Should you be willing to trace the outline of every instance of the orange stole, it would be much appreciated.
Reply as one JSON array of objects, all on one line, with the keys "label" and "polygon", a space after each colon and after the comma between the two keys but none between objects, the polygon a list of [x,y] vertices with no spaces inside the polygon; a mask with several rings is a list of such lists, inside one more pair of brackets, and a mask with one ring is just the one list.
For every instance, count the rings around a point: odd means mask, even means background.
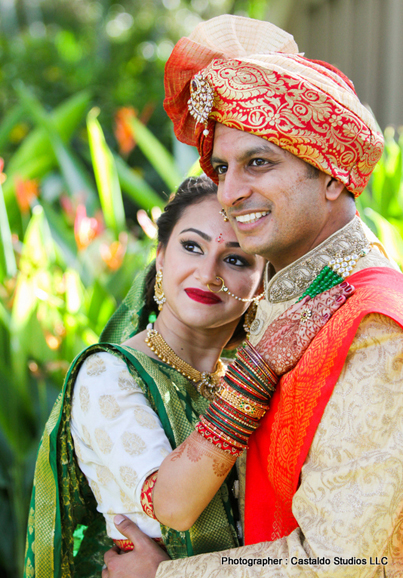
[{"label": "orange stole", "polygon": [[380,313],[391,318],[403,328],[403,275],[389,268],[369,268],[349,276],[348,281],[356,287],[356,292],[336,313],[315,338],[295,368],[283,376],[272,399],[271,407],[256,432],[251,436],[247,455],[245,509],[245,544],[276,540],[291,533],[298,525],[292,513],[292,499],[298,487],[301,469],[309,450],[318,425],[340,374],[350,347],[360,322],[364,316],[370,313]]}]

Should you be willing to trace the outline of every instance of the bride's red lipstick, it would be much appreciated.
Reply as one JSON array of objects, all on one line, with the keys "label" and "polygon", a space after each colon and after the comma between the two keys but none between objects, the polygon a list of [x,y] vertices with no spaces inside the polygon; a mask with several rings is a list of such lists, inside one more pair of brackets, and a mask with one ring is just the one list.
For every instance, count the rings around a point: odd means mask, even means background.
[{"label": "bride's red lipstick", "polygon": [[190,299],[204,304],[211,305],[219,303],[222,301],[221,298],[211,292],[205,291],[195,288],[188,288],[184,290]]}]

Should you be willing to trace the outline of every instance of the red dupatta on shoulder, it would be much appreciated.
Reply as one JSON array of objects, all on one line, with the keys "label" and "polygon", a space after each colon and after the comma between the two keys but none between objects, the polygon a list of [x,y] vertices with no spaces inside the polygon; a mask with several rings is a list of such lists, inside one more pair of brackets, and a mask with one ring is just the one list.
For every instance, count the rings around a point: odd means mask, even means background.
[{"label": "red dupatta on shoulder", "polygon": [[391,318],[403,328],[403,275],[389,268],[369,268],[353,274],[348,280],[356,289],[355,294],[343,305],[318,334],[295,368],[283,376],[272,399],[271,407],[258,429],[250,438],[247,460],[245,507],[245,544],[276,540],[291,533],[298,525],[292,513],[292,501],[299,484],[300,472],[308,453],[317,428],[341,371],[359,324],[366,314],[379,313]]}]

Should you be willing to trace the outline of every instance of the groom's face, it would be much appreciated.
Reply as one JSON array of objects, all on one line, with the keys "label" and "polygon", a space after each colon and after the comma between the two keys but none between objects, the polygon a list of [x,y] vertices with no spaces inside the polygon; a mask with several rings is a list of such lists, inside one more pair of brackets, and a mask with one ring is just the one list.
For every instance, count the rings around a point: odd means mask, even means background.
[{"label": "groom's face", "polygon": [[277,271],[281,269],[311,250],[325,225],[328,211],[326,204],[326,187],[330,177],[321,171],[313,177],[309,165],[289,152],[258,136],[216,123],[215,134],[211,163],[218,177],[218,199],[226,211],[241,246],[246,252],[258,254],[269,260]]}]

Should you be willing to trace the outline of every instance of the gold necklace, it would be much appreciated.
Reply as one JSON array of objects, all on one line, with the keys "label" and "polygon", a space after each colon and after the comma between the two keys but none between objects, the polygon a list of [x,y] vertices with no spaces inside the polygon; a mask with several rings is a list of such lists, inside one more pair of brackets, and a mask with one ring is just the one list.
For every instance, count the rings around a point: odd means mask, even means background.
[{"label": "gold necklace", "polygon": [[144,341],[160,360],[166,363],[185,377],[194,383],[197,390],[202,396],[208,399],[214,399],[216,392],[218,389],[220,377],[225,374],[225,366],[221,360],[218,360],[216,370],[211,373],[198,371],[185,361],[178,356],[166,342],[160,333],[150,324],[147,327],[147,336]]}]

